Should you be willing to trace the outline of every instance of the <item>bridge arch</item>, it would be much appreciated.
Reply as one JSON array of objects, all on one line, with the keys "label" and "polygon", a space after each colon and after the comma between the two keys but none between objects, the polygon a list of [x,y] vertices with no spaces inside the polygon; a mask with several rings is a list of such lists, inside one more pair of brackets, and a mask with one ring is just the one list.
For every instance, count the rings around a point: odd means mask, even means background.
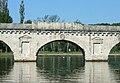
[{"label": "bridge arch", "polygon": [[62,39],[54,39],[52,40],[51,40],[43,42],[36,47],[38,47],[36,51],[36,55],[37,55],[40,49],[46,45],[52,42],[61,41],[63,41],[71,43],[79,47],[79,48],[82,52],[82,53],[85,57],[85,50],[83,45],[82,45],[78,42],[72,40]]},{"label": "bridge arch", "polygon": [[[36,54],[36,56],[41,49],[43,47],[53,42],[63,42],[63,41],[67,43],[68,42],[73,45],[77,46],[79,48],[77,49],[81,51],[84,56],[85,54],[84,49],[82,48],[77,44],[73,42],[66,40],[53,40],[55,41],[51,41],[45,44],[39,48]],[[69,49],[71,49],[70,46]]]},{"label": "bridge arch", "polygon": [[114,49],[115,51],[115,45],[116,47],[119,43],[120,45],[120,41],[118,41],[114,42],[114,43],[111,47],[109,51],[109,55]]},{"label": "bridge arch", "polygon": [[[3,40],[0,40],[0,46],[1,44],[5,45],[5,48],[7,45],[7,49],[4,48],[5,50],[11,51],[13,55],[13,50],[9,44],[9,43]],[[2,49],[3,49],[3,47],[1,47]]]}]

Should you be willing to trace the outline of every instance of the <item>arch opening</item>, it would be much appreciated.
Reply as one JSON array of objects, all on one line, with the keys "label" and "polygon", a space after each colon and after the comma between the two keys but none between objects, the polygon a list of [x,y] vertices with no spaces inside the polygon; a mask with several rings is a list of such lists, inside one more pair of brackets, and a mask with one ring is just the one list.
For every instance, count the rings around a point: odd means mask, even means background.
[{"label": "arch opening", "polygon": [[116,53],[120,54],[120,42],[118,43],[110,50],[110,54],[118,54]]},{"label": "arch opening", "polygon": [[110,51],[108,58],[108,62],[111,63],[115,63],[120,62],[120,42],[118,43],[113,47],[112,48]]},{"label": "arch opening", "polygon": [[11,49],[5,42],[0,40],[0,57],[13,58],[13,53]]},{"label": "arch opening", "polygon": [[0,40],[0,75],[4,76],[3,73],[4,72],[6,72],[6,74],[9,74],[12,68],[13,68],[14,62],[14,58],[13,53],[10,47],[4,42]]},{"label": "arch opening", "polygon": [[81,47],[74,43],[70,41],[62,40],[54,40],[56,41],[52,41],[42,46],[38,51],[36,55],[37,55],[37,67],[41,69],[41,70],[45,70],[45,71],[49,72],[50,75],[53,74],[61,76],[64,76],[69,74],[73,71],[82,67],[84,67],[85,63],[85,53],[83,49]]},{"label": "arch opening", "polygon": [[74,54],[78,55],[82,55],[85,56],[85,53],[83,49],[78,45],[70,41],[64,40],[54,40],[56,41],[52,41],[46,44],[39,48],[39,50],[37,52],[36,56],[44,54],[48,54],[51,53],[49,54],[53,53],[54,55],[54,53],[61,54],[73,54],[74,56]]}]

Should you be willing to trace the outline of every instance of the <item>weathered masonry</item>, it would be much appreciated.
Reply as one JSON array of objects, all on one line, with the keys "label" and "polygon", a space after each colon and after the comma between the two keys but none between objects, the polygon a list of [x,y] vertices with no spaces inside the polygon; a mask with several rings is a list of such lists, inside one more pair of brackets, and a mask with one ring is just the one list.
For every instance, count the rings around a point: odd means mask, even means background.
[{"label": "weathered masonry", "polygon": [[84,50],[85,54],[85,60],[107,60],[110,51],[116,44],[120,42],[120,27],[118,26],[101,26],[83,25],[72,23],[49,23],[43,22],[45,23],[41,23],[23,24],[0,24],[0,41],[2,41],[6,43],[11,49],[14,55],[15,62],[16,61],[35,61],[36,59],[36,54],[41,47],[46,44],[53,41],[59,40],[63,40],[72,42],[76,44]]}]

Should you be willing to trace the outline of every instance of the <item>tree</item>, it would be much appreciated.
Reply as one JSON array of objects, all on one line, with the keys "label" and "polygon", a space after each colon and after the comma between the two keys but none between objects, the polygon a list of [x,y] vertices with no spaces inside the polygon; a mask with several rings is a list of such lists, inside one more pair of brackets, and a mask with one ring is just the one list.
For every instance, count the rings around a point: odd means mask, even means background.
[{"label": "tree", "polygon": [[96,24],[92,24],[95,25],[99,25],[110,26],[110,24],[108,23],[98,23]]},{"label": "tree", "polygon": [[25,13],[24,10],[25,10],[24,6],[24,2],[25,1],[21,0],[20,9],[19,8],[20,18],[20,23],[23,23],[24,21],[25,16],[24,18]]},{"label": "tree", "polygon": [[24,22],[26,24],[31,24],[32,22],[30,19]]},{"label": "tree", "polygon": [[59,22],[60,21],[60,17],[56,15],[53,15],[49,17],[49,22]]},{"label": "tree", "polygon": [[112,23],[114,24],[110,24],[113,26],[120,26],[120,23]]},{"label": "tree", "polygon": [[12,23],[13,21],[12,17],[10,16],[9,15],[8,4],[8,0],[0,0],[0,23]]},{"label": "tree", "polygon": [[39,16],[36,21],[35,19],[36,22],[59,22],[60,21],[60,17],[57,15],[45,15],[45,16],[41,18]]},{"label": "tree", "polygon": [[81,20],[76,19],[78,20],[74,21],[74,23],[79,24],[83,24],[79,21]]}]

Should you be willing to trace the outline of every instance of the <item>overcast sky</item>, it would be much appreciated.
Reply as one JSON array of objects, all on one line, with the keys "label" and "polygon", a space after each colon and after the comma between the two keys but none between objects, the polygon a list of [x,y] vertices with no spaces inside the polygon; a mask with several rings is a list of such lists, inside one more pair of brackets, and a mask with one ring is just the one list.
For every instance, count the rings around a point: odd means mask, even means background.
[{"label": "overcast sky", "polygon": [[[36,19],[38,17],[43,17],[45,15],[58,15],[61,19],[66,21],[68,22],[72,22],[76,20],[77,19],[79,19],[82,23],[86,24],[101,23],[111,23],[120,22],[120,0],[24,0],[25,8],[25,20],[31,19],[32,20]],[[14,23],[19,23],[20,14],[19,13],[19,9],[21,0],[7,0],[10,2],[8,3],[10,14],[12,17],[14,21]]]}]

